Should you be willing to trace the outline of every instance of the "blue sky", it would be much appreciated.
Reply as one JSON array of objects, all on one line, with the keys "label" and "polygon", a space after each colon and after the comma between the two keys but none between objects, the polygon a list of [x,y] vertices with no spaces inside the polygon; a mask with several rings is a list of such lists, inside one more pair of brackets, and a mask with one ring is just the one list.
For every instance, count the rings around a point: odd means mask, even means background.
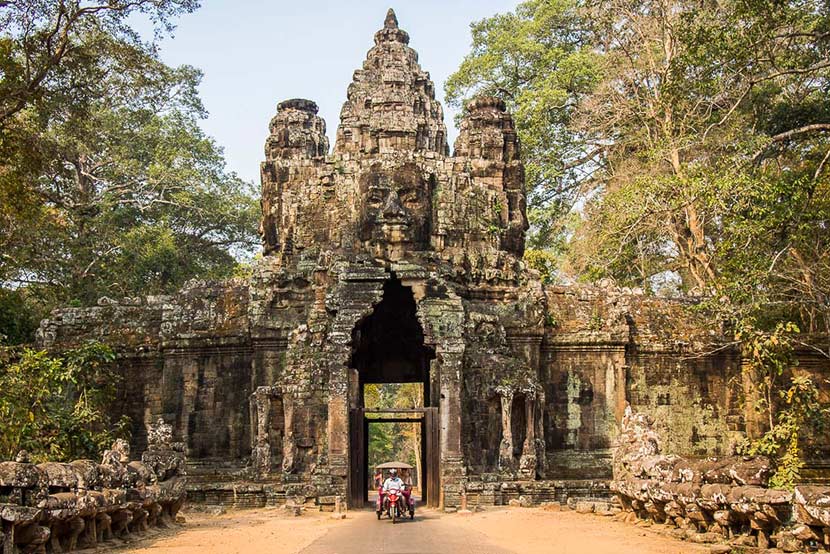
[{"label": "blue sky", "polygon": [[[301,97],[313,100],[320,106],[320,114],[326,121],[331,142],[339,120],[339,112],[354,70],[360,66],[373,42],[373,33],[382,27],[387,8],[394,7],[402,29],[410,33],[412,47],[418,52],[421,66],[430,73],[442,102],[444,81],[458,66],[470,45],[469,23],[514,8],[519,0],[477,0],[443,1],[438,0],[354,1],[319,0],[311,2],[291,0],[258,1],[254,0],[205,0],[198,12],[180,17],[174,36],[161,41],[161,57],[170,65],[190,64],[205,72],[200,94],[210,115],[201,125],[224,149],[229,168],[245,179],[259,183],[259,164],[263,157],[263,145],[278,102],[288,98]],[[451,145],[456,135],[451,112],[445,105],[445,115]]]}]

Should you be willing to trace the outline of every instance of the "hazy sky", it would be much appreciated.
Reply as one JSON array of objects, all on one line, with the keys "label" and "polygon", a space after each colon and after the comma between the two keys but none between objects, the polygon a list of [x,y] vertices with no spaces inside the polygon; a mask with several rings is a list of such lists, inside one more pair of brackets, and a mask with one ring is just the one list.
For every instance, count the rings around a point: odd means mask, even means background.
[{"label": "hazy sky", "polygon": [[[203,5],[196,13],[180,17],[174,37],[162,41],[161,57],[170,65],[191,64],[205,72],[200,94],[210,114],[201,126],[224,148],[229,168],[245,179],[259,183],[259,167],[270,120],[280,100],[297,97],[312,99],[320,106],[320,114],[326,121],[331,144],[339,119],[339,112],[354,70],[360,67],[373,41],[373,33],[382,27],[387,8],[394,7],[401,27],[411,35],[410,45],[419,53],[420,65],[432,75],[438,97],[443,101],[443,84],[469,50],[470,40],[469,22],[514,9],[519,0],[398,0],[391,6],[389,0],[316,1],[278,0],[203,0]],[[445,105],[445,116],[451,146],[456,135],[451,112]]]}]

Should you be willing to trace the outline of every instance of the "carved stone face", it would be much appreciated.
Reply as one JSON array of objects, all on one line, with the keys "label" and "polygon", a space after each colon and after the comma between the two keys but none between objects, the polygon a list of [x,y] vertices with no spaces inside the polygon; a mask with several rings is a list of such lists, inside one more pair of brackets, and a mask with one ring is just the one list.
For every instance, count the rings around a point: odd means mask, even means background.
[{"label": "carved stone face", "polygon": [[400,253],[400,248],[422,249],[428,245],[431,228],[431,183],[420,176],[413,167],[404,166],[390,171],[371,171],[361,178],[361,197],[363,201],[360,234],[362,240],[382,250],[379,254],[390,253],[383,245],[393,245],[392,251]]}]

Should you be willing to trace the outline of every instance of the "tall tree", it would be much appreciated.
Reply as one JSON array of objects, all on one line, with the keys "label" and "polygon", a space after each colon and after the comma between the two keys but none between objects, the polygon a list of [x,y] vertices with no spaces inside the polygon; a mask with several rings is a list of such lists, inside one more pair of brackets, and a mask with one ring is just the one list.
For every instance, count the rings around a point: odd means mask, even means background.
[{"label": "tall tree", "polygon": [[[826,277],[815,274],[826,265],[827,186],[830,108],[827,91],[830,74],[830,16],[823,1],[787,2],[756,0],[699,3],[682,0],[531,0],[520,5],[515,12],[473,23],[473,49],[447,84],[447,97],[456,102],[479,92],[501,95],[517,113],[517,124],[531,163],[545,166],[556,182],[554,209],[535,211],[536,248],[564,249],[568,259],[560,269],[566,276],[594,278],[610,275],[622,282],[652,288],[660,279],[679,280],[680,288],[704,291],[731,287],[752,274],[794,301],[796,288],[817,299],[827,292]],[[544,207],[547,182],[530,180],[531,196]],[[572,228],[565,225],[564,209],[577,205],[568,217],[578,220]],[[538,144],[547,145],[554,159],[538,157]],[[773,267],[774,281],[761,273],[762,266]],[[750,257],[741,247],[753,235]],[[559,241],[547,230],[564,230]],[[524,115],[538,109],[540,113],[527,122]]]},{"label": "tall tree", "polygon": [[152,20],[157,33],[173,31],[172,17],[195,10],[199,5],[196,0],[109,0],[105,2],[85,2],[78,0],[9,0],[0,2],[0,29],[4,30],[0,44],[0,67],[3,71],[0,83],[0,126],[9,126],[13,117],[35,104],[70,100],[75,96],[89,96],[99,90],[96,80],[100,70],[118,71],[130,68],[125,59],[112,49],[112,42],[145,50],[149,47],[143,44],[130,24],[130,18],[144,16]]},{"label": "tall tree", "polygon": [[[223,277],[232,274],[238,255],[250,252],[257,242],[256,225],[258,210],[252,186],[226,171],[221,149],[197,126],[205,111],[198,97],[199,71],[189,66],[169,67],[160,60],[155,42],[145,42],[129,25],[137,15],[147,17],[155,24],[156,38],[173,29],[171,19],[198,6],[194,0],[139,0],[95,3],[72,1],[0,2],[0,19],[4,24],[0,42],[0,184],[0,280],[31,306],[33,299],[44,309],[70,301],[89,304],[99,296],[170,292],[192,277]],[[9,334],[0,320],[0,333]]]}]

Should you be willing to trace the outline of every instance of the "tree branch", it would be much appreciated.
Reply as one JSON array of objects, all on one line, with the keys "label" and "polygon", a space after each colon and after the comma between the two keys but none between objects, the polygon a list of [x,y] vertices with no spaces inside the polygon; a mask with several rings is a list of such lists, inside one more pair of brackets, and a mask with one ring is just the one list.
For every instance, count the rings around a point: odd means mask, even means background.
[{"label": "tree branch", "polygon": [[770,143],[755,153],[752,159],[753,163],[757,163],[776,143],[784,142],[801,135],[817,133],[818,132],[826,132],[830,131],[830,123],[816,123],[789,130],[770,137]]}]

